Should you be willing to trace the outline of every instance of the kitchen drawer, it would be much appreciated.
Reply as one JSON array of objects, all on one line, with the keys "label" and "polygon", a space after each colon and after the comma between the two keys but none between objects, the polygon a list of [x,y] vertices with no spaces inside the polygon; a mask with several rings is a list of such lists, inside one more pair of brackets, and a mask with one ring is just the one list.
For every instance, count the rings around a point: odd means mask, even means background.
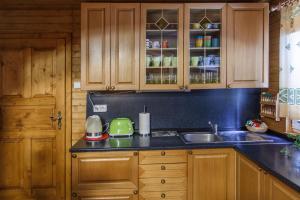
[{"label": "kitchen drawer", "polygon": [[184,191],[168,191],[164,192],[140,192],[139,199],[140,200],[161,200],[159,199],[168,200],[186,200],[186,192]]},{"label": "kitchen drawer", "polygon": [[165,178],[170,177],[168,178],[182,177],[186,177],[187,175],[187,164],[183,163],[179,163],[181,164],[163,164],[143,165],[139,165],[139,178]]},{"label": "kitchen drawer", "polygon": [[175,150],[159,151],[156,150],[152,151],[141,151],[139,154],[139,164],[148,164],[167,163],[183,163],[187,162],[187,152],[184,150]]},{"label": "kitchen drawer", "polygon": [[187,188],[187,178],[181,177],[183,178],[153,178],[139,179],[139,185],[140,191],[146,192],[149,191],[181,191],[183,190],[184,192]]}]

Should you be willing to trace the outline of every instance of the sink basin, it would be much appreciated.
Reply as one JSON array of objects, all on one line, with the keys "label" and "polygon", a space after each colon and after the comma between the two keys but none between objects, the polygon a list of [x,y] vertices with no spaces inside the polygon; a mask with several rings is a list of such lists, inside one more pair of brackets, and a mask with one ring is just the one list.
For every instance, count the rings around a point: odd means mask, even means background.
[{"label": "sink basin", "polygon": [[184,143],[189,144],[191,144],[196,143],[194,144],[201,143],[213,143],[222,141],[222,139],[218,136],[209,132],[185,132],[181,134],[180,133],[180,137]]}]

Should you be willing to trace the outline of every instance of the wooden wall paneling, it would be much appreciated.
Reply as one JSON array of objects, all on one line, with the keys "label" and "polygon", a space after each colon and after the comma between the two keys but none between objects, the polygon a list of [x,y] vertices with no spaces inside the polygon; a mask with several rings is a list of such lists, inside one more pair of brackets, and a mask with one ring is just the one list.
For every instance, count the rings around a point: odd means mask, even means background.
[{"label": "wooden wall paneling", "polygon": [[134,4],[129,3],[125,4],[111,4],[111,86],[118,90],[139,90],[139,49],[140,27],[140,4]]},{"label": "wooden wall paneling", "polygon": [[81,89],[101,90],[105,90],[110,84],[110,20],[110,4],[86,3],[81,5],[81,73]]},{"label": "wooden wall paneling", "polygon": [[227,81],[228,87],[246,88],[261,87],[268,87],[268,62],[269,42],[268,35],[269,23],[268,19],[269,11],[269,7],[267,3],[258,3],[254,4],[240,3],[230,3],[228,6],[228,55],[235,55],[233,56],[228,56],[227,69]]}]

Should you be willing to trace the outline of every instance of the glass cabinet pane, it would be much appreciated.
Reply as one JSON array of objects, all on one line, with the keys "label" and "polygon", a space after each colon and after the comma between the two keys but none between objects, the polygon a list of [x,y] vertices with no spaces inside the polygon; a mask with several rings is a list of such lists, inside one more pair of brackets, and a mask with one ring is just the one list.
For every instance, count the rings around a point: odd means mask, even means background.
[{"label": "glass cabinet pane", "polygon": [[146,12],[146,52],[145,66],[146,70],[146,74],[145,84],[155,84],[162,85],[173,84],[177,84],[178,66],[178,25],[179,17],[177,9],[147,9]]},{"label": "glass cabinet pane", "polygon": [[222,9],[206,8],[189,8],[189,21],[187,25],[189,27],[188,32],[189,38],[189,42],[187,51],[189,51],[189,58],[187,58],[189,63],[188,69],[189,73],[188,79],[190,85],[197,84],[221,84],[221,67],[222,53],[221,49],[222,39]]}]

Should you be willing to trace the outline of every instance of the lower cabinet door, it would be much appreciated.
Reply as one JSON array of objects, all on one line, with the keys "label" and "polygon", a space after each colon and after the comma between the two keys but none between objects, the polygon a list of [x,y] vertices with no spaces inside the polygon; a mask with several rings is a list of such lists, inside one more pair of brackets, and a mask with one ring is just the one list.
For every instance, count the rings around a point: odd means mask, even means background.
[{"label": "lower cabinet door", "polygon": [[230,149],[204,149],[202,150],[195,150],[191,151],[188,157],[188,200],[231,200],[235,199],[235,154],[234,150]]},{"label": "lower cabinet door", "polygon": [[247,159],[240,155],[238,155],[237,158],[237,200],[264,200],[263,193],[264,179],[264,175],[261,168],[260,168],[256,165]]},{"label": "lower cabinet door", "polygon": [[300,198],[300,192],[297,192],[289,187],[270,175],[267,175],[266,178],[265,192],[266,194],[266,200],[299,200]]}]

